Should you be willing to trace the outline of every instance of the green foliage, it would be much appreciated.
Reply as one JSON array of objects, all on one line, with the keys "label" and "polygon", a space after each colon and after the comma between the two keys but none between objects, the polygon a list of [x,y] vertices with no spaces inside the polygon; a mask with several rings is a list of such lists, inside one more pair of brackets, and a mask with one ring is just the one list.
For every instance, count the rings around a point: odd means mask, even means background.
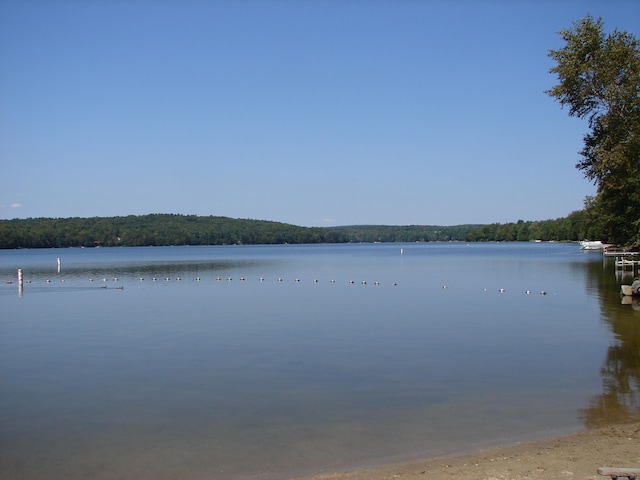
[{"label": "green foliage", "polygon": [[208,217],[159,214],[142,216],[51,219],[47,218],[0,220],[0,248],[94,247],[99,246],[192,245],[254,244],[308,243],[343,242],[347,239],[325,229],[301,227],[275,222],[255,220],[235,219],[224,217]]},{"label": "green foliage", "polygon": [[142,216],[77,218],[56,219],[46,218],[0,220],[0,248],[46,248],[114,246],[260,244],[281,244],[367,242],[401,242],[461,240],[468,233],[481,225],[472,225],[448,227],[430,226],[364,226],[311,228],[260,220],[233,219],[225,217],[207,217],[158,214]]},{"label": "green foliage", "polygon": [[532,241],[536,240],[551,241],[577,241],[587,238],[598,238],[598,235],[591,231],[588,223],[586,210],[572,212],[566,217],[553,220],[535,221],[526,221],[520,220],[516,223],[501,224],[497,223],[483,226],[465,235],[464,241]]},{"label": "green foliage", "polygon": [[442,227],[444,226],[420,226],[416,225],[404,226],[365,225],[359,226],[330,227],[328,230],[336,232],[347,237],[349,242],[363,242],[367,243],[378,242],[419,242],[463,240],[468,233],[481,227],[481,225],[465,225]]},{"label": "green foliage", "polygon": [[346,243],[460,241],[528,241],[536,239],[561,241],[599,238],[599,232],[589,225],[587,210],[574,212],[567,217],[554,220],[527,222],[520,220],[516,223],[483,225],[435,226],[422,225],[398,226],[373,225],[314,228],[302,227],[270,221],[239,219],[209,216],[205,217],[162,214],[141,216],[76,218],[45,218],[0,220],[0,248],[40,248],[138,246],[254,244]]},{"label": "green foliage", "polygon": [[631,34],[616,30],[605,36],[602,19],[589,16],[573,23],[573,28],[559,32],[566,44],[562,49],[550,51],[549,56],[557,62],[550,71],[558,76],[559,84],[545,93],[557,99],[561,105],[569,107],[569,115],[587,119],[591,131],[584,136],[584,148],[580,153],[582,158],[576,166],[597,186],[597,197],[589,199],[587,208],[591,219],[596,222],[604,240],[616,243],[629,244],[640,240],[640,42]]}]

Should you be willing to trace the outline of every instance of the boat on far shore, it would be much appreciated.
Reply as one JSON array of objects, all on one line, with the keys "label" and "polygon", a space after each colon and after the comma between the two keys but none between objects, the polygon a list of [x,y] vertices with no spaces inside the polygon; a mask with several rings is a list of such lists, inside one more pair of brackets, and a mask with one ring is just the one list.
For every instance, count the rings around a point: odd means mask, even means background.
[{"label": "boat on far shore", "polygon": [[608,246],[604,244],[603,245],[602,241],[592,241],[584,240],[579,242],[580,248],[582,250],[603,250]]}]

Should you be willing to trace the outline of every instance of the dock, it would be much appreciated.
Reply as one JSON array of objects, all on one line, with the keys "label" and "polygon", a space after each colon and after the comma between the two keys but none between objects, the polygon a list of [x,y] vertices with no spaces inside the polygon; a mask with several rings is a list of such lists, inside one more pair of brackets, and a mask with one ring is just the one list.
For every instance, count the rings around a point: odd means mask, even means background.
[{"label": "dock", "polygon": [[614,265],[616,277],[635,277],[640,270],[640,252],[612,251],[605,251],[603,255],[605,260],[612,257],[614,258]]},{"label": "dock", "polygon": [[617,269],[624,269],[628,268],[633,269],[639,265],[640,265],[640,252],[606,252],[604,256],[611,256],[615,257],[615,265]]}]

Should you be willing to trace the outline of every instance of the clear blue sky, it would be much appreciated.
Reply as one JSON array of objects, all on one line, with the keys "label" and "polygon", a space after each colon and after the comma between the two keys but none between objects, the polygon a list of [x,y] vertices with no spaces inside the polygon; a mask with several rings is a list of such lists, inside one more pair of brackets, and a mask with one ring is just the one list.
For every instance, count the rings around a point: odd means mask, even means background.
[{"label": "clear blue sky", "polygon": [[556,84],[547,51],[563,46],[557,31],[588,14],[603,18],[607,30],[618,28],[640,37],[640,3],[634,0],[444,1],[393,0],[266,1],[144,0],[120,1],[0,1],[0,218],[121,216],[154,213],[174,213],[272,220],[306,226],[501,223],[562,217],[581,208],[585,197],[596,191],[575,167],[587,124],[571,117],[543,92]]}]

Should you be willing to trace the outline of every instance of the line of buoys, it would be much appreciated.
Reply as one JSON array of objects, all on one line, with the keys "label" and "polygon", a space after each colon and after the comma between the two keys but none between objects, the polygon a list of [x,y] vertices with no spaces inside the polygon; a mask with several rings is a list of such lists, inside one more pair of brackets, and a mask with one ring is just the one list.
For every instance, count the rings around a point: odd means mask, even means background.
[{"label": "line of buoys", "polygon": [[[508,291],[504,288],[499,288],[497,291],[502,295]],[[116,283],[120,281],[120,277],[112,277],[110,280]],[[301,283],[302,279],[299,277],[294,277],[294,283]],[[542,296],[548,295],[548,291],[542,290],[538,292]],[[527,295],[531,295],[533,292],[529,288],[523,292]],[[320,283],[320,279],[313,277],[313,283],[317,284]],[[202,280],[201,276],[197,276],[192,279],[198,282]],[[239,281],[244,282],[246,281],[246,277],[242,276],[238,277]],[[278,277],[277,282],[281,283],[285,281],[283,277]],[[348,280],[348,284],[352,285],[356,283],[353,279]],[[376,280],[372,283],[377,286],[381,285],[381,282]],[[31,284],[33,280],[29,279],[27,280],[23,280],[24,283]],[[265,282],[265,277],[258,277],[259,282]],[[66,283],[66,278],[60,278],[59,283]],[[332,278],[328,282],[335,285],[336,279]],[[368,284],[367,280],[363,280],[360,282],[363,286]],[[182,277],[178,276],[174,278],[177,281],[183,281]],[[168,282],[172,280],[172,278],[167,276],[163,278]],[[450,287],[446,284],[442,284],[442,289],[447,289]],[[106,276],[101,280],[105,283],[109,281],[109,280]],[[48,284],[52,283],[52,279],[47,279],[44,281]],[[234,278],[230,276],[226,278],[230,283]],[[5,284],[13,284],[13,280],[7,280]],[[90,282],[94,282],[94,278],[89,276],[88,281]],[[141,282],[145,280],[144,276],[137,279]],[[157,277],[151,277],[151,281],[157,281]],[[215,281],[221,281],[222,277],[216,277]],[[397,286],[397,282],[392,282],[392,286]],[[487,292],[487,288],[483,288],[483,291]],[[115,287],[119,289],[124,287]]]},{"label": "line of buoys", "polygon": [[[102,282],[106,284],[110,279],[113,282],[119,282],[121,277],[110,277],[112,278],[103,277]],[[294,283],[302,283],[302,279],[299,277],[294,277]],[[163,277],[166,282],[171,282],[172,277],[167,276]],[[317,284],[320,283],[320,279],[313,277],[313,283]],[[145,277],[140,276],[138,279],[139,283],[145,281]],[[201,281],[202,277],[198,276],[193,278],[194,281]],[[151,282],[155,282],[159,279],[156,277],[150,277]],[[365,279],[360,282],[363,286],[369,284]],[[381,282],[376,280],[372,283],[377,286],[381,285]],[[283,282],[285,281],[283,277],[278,277],[277,282]],[[328,282],[335,285],[336,279],[332,278]],[[356,283],[352,278],[347,282],[351,285]],[[265,277],[260,277],[257,279],[261,282],[265,282]],[[237,277],[242,282],[246,281],[246,277]],[[182,277],[175,277],[175,281],[183,281]],[[94,282],[94,277],[89,277],[87,282]],[[226,278],[230,283],[234,278],[230,276]],[[52,283],[52,279],[45,279],[46,283]],[[215,281],[221,281],[222,277],[216,277]],[[25,280],[24,283],[32,283],[32,280]],[[62,278],[59,282],[65,283],[66,279]],[[13,280],[8,280],[6,284],[12,284]],[[397,282],[393,282],[391,285],[396,286]],[[442,288],[446,288],[446,284],[445,286]]]}]

